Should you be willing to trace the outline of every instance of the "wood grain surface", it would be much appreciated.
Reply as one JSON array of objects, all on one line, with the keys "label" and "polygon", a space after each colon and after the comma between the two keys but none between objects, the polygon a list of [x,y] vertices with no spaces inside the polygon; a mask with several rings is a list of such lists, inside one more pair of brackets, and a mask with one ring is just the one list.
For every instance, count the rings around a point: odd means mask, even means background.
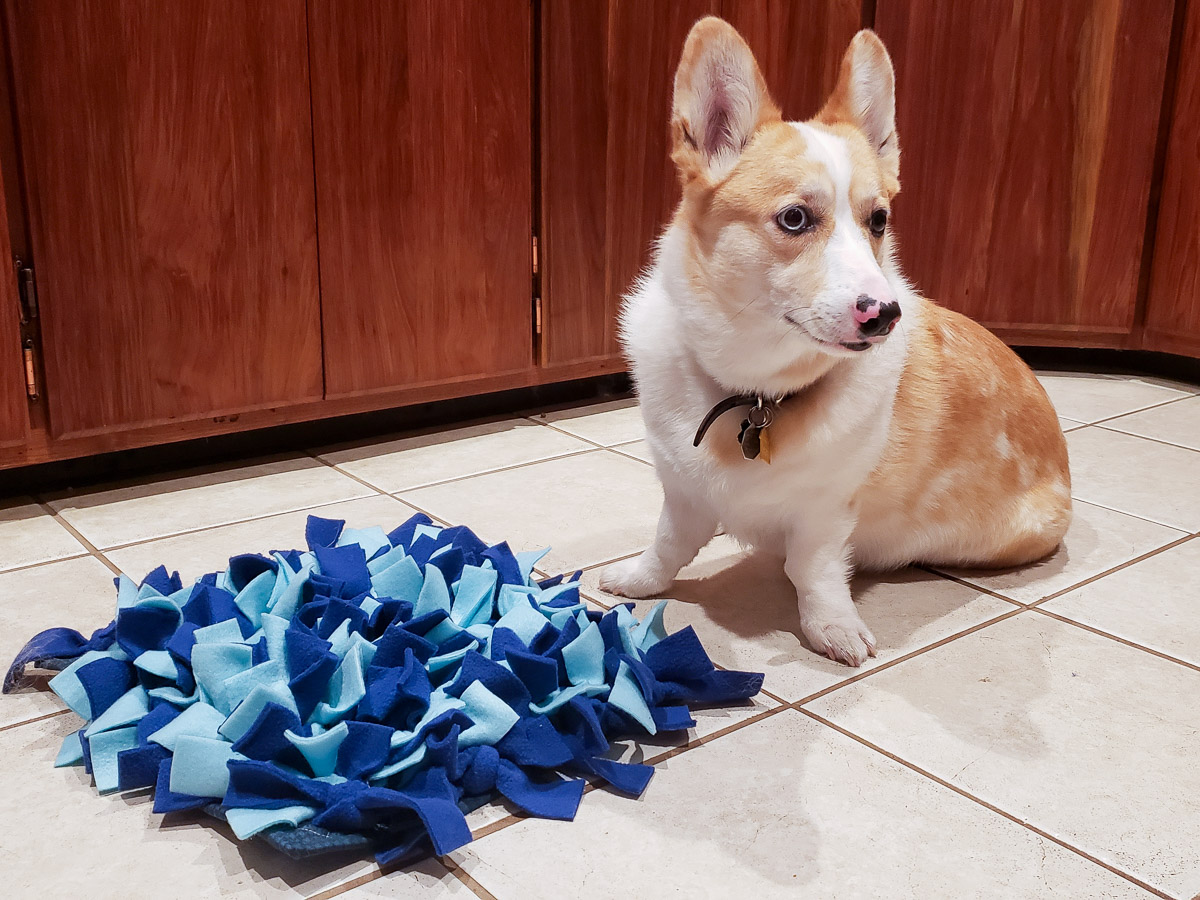
[{"label": "wood grain surface", "polygon": [[902,192],[894,208],[903,266],[924,293],[1006,334],[1088,335],[1087,343],[1118,344],[1132,331],[1174,0],[1063,0],[1054,3],[1001,0],[949,3],[938,0],[877,0],[875,25],[896,63]]},{"label": "wood grain surface", "polygon": [[1144,344],[1151,349],[1200,357],[1200,3],[1192,2],[1188,4],[1181,36],[1178,67],[1159,212],[1156,228],[1153,264],[1147,301]]},{"label": "wood grain surface", "polygon": [[0,190],[0,446],[19,444],[26,439],[30,427],[24,375],[24,365],[19,326],[20,316],[16,282],[12,268],[8,264],[12,257],[6,203]]},{"label": "wood grain surface", "polygon": [[[438,415],[432,408],[442,401],[618,373],[624,370],[624,363],[620,359],[582,363],[549,369],[532,365],[512,374],[476,376],[348,397],[311,401],[227,416],[220,416],[63,438],[53,438],[45,431],[32,430],[27,441],[15,446],[0,445],[0,470],[22,466],[234,433],[410,406],[418,406],[418,413],[428,408],[436,420]],[[499,408],[509,401],[500,400]]]},{"label": "wood grain surface", "polygon": [[322,389],[307,57],[304,0],[80,0],[68,3],[9,0],[7,7],[34,260],[38,273],[52,432],[61,437],[317,399]]},{"label": "wood grain surface", "polygon": [[775,97],[789,118],[807,118],[816,112],[832,85],[842,53],[859,25],[860,3],[846,0],[689,0],[645,3],[628,0],[546,0],[542,5],[541,129],[543,360],[552,366],[578,360],[615,358],[619,353],[615,325],[621,299],[650,257],[651,245],[678,201],[677,179],[668,155],[667,131],[674,71],[688,29],[703,14],[722,14],[740,30],[754,50]]},{"label": "wood grain surface", "polygon": [[526,0],[416,0],[384,4],[376,0],[309,0],[314,126],[327,396],[337,397],[525,369],[533,359],[531,264],[532,161],[531,4]]}]

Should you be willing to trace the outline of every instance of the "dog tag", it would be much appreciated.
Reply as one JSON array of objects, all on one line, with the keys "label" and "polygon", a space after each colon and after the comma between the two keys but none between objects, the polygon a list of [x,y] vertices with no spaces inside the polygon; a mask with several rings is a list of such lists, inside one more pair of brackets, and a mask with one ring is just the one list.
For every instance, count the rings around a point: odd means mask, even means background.
[{"label": "dog tag", "polygon": [[759,455],[761,450],[761,429],[752,425],[748,418],[743,421],[739,437],[739,441],[744,458],[748,460],[756,459]]},{"label": "dog tag", "polygon": [[743,422],[739,438],[744,458],[748,460],[756,459],[762,454],[765,461],[769,463],[770,459],[769,440],[765,432],[773,420],[773,410],[760,397],[758,401],[749,411],[747,417]]}]

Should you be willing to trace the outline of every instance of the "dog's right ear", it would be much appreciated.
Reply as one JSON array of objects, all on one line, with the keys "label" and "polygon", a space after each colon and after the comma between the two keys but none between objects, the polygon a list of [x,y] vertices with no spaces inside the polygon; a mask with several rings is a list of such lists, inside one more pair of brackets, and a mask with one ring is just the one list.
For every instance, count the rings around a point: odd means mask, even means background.
[{"label": "dog's right ear", "polygon": [[671,125],[672,157],[685,184],[699,178],[713,184],[730,171],[753,134],[763,124],[780,119],[780,111],[769,95],[763,78],[750,48],[733,27],[722,19],[711,16],[699,20],[689,32],[675,77]]}]

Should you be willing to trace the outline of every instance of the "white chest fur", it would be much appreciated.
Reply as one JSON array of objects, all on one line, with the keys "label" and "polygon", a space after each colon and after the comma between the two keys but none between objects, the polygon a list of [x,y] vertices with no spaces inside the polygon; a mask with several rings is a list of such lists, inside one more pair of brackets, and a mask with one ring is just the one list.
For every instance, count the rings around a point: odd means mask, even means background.
[{"label": "white chest fur", "polygon": [[[902,334],[859,358],[847,359],[782,403],[770,431],[772,462],[742,459],[736,441],[745,408],[728,411],[709,430],[698,449],[692,445],[696,430],[707,411],[733,391],[712,376],[687,339],[687,327],[658,274],[652,272],[629,301],[625,321],[626,341],[638,387],[647,433],[661,478],[711,506],[724,528],[739,539],[779,552],[799,520],[818,521],[832,509],[843,507],[872,472],[886,443],[893,402],[906,353]],[[763,363],[770,354],[754,344],[752,334],[743,346],[726,351],[732,358],[743,357],[752,365]]]}]

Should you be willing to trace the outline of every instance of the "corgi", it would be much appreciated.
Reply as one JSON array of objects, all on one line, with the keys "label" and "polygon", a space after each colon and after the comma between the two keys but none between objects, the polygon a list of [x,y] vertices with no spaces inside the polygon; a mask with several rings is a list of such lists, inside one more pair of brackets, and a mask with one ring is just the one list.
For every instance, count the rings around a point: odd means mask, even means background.
[{"label": "corgi", "polygon": [[890,210],[900,188],[893,66],[882,41],[869,29],[855,35],[842,61],[836,87],[816,118],[803,122],[783,121],[748,45],[728,23],[711,16],[693,25],[674,80],[670,151],[682,184],[682,200],[622,310],[621,331],[664,500],[654,544],[641,555],[609,566],[601,575],[602,590],[634,599],[663,593],[720,527],[742,543],[779,557],[798,595],[799,626],[813,650],[854,667],[876,653],[877,641],[857,611],[848,588],[851,569],[886,570],[913,564],[999,568],[1029,564],[1054,552],[1072,519],[1066,442],[1048,396],[1030,369],[1002,342],[979,325],[916,294],[896,262]]}]

